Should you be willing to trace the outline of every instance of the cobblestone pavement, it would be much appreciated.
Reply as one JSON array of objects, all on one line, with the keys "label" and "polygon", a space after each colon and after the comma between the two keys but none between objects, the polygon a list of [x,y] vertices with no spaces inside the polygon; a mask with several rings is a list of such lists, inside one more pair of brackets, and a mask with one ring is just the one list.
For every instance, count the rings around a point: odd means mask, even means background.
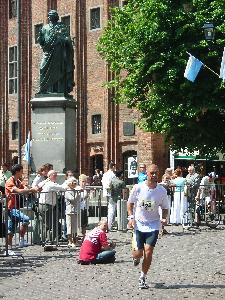
[{"label": "cobblestone pavement", "polygon": [[56,252],[44,252],[41,246],[31,246],[22,250],[25,260],[18,258],[8,258],[0,257],[0,298],[7,299],[21,299],[25,300],[32,299],[94,299],[199,299],[225,299],[225,269],[224,258],[225,232],[223,227],[211,230],[202,226],[201,230],[196,230],[183,232],[182,227],[167,227],[170,233],[159,239],[155,251],[151,270],[148,277],[151,287],[147,290],[139,290],[137,286],[140,268],[132,265],[130,254],[130,233],[114,232],[110,233],[110,237],[117,242],[117,259],[115,264],[109,265],[93,265],[83,266],[76,263],[79,250],[69,250],[65,247],[60,247]]}]

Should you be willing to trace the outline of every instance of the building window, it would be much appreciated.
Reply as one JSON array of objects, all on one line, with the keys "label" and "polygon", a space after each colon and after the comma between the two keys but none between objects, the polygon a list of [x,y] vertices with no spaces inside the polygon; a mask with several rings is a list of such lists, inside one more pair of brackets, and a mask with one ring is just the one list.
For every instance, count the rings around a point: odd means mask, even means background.
[{"label": "building window", "polygon": [[61,17],[61,22],[65,25],[67,26],[69,34],[70,34],[70,16],[65,16]]},{"label": "building window", "polygon": [[101,115],[99,114],[97,115],[93,115],[92,118],[92,134],[96,134],[101,133]]},{"label": "building window", "polygon": [[14,18],[17,16],[17,0],[10,0],[9,3],[9,19]]},{"label": "building window", "polygon": [[94,8],[90,9],[90,30],[93,30],[101,28],[100,15],[100,7],[96,7],[98,8]]},{"label": "building window", "polygon": [[39,34],[43,26],[43,23],[39,24],[37,24],[34,26],[34,30],[35,44],[38,44],[38,40]]},{"label": "building window", "polygon": [[13,94],[17,93],[17,46],[12,46],[14,47],[9,47],[9,94]]},{"label": "building window", "polygon": [[18,122],[13,122],[11,123],[12,127],[11,130],[12,128],[12,140],[17,140],[18,138]]}]

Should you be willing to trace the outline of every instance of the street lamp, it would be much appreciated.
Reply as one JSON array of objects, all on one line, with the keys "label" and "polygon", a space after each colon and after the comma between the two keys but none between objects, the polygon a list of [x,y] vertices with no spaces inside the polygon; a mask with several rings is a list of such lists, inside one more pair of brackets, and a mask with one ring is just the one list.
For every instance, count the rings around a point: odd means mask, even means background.
[{"label": "street lamp", "polygon": [[213,24],[214,23],[208,22],[206,22],[202,28],[203,28],[206,41],[209,42],[213,42],[215,35],[215,28]]}]

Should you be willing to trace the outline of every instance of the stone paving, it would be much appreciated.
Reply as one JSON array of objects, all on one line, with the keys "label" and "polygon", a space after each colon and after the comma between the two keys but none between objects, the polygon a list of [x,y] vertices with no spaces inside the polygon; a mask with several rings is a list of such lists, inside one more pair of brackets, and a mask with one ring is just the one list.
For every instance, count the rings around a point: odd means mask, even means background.
[{"label": "stone paving", "polygon": [[31,246],[20,251],[24,254],[24,261],[20,258],[0,257],[0,299],[21,299],[25,300],[32,299],[88,299],[92,300],[99,299],[179,299],[225,299],[225,271],[224,256],[225,234],[224,227],[211,230],[203,226],[200,230],[184,231],[178,226],[168,226],[167,230],[171,233],[159,239],[155,251],[151,270],[148,277],[150,284],[150,290],[138,290],[137,285],[141,266],[136,267],[132,265],[130,254],[130,232],[113,232],[109,234],[110,238],[117,242],[117,259],[114,265],[93,265],[83,266],[76,263],[79,249],[71,250],[65,247],[61,247],[55,252],[44,252],[41,246]]}]

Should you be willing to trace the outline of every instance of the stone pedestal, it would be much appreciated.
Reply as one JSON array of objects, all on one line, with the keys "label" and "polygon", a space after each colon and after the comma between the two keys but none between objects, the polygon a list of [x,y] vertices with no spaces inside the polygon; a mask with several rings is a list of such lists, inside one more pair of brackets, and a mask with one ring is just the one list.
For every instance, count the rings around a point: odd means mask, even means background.
[{"label": "stone pedestal", "polygon": [[53,164],[55,170],[62,174],[67,169],[76,170],[76,103],[74,99],[67,99],[61,94],[56,94],[54,95],[36,95],[34,99],[31,100],[32,113],[31,117],[32,131],[32,141],[31,156],[32,160],[31,167],[33,172],[36,172],[41,165],[47,163]]}]

